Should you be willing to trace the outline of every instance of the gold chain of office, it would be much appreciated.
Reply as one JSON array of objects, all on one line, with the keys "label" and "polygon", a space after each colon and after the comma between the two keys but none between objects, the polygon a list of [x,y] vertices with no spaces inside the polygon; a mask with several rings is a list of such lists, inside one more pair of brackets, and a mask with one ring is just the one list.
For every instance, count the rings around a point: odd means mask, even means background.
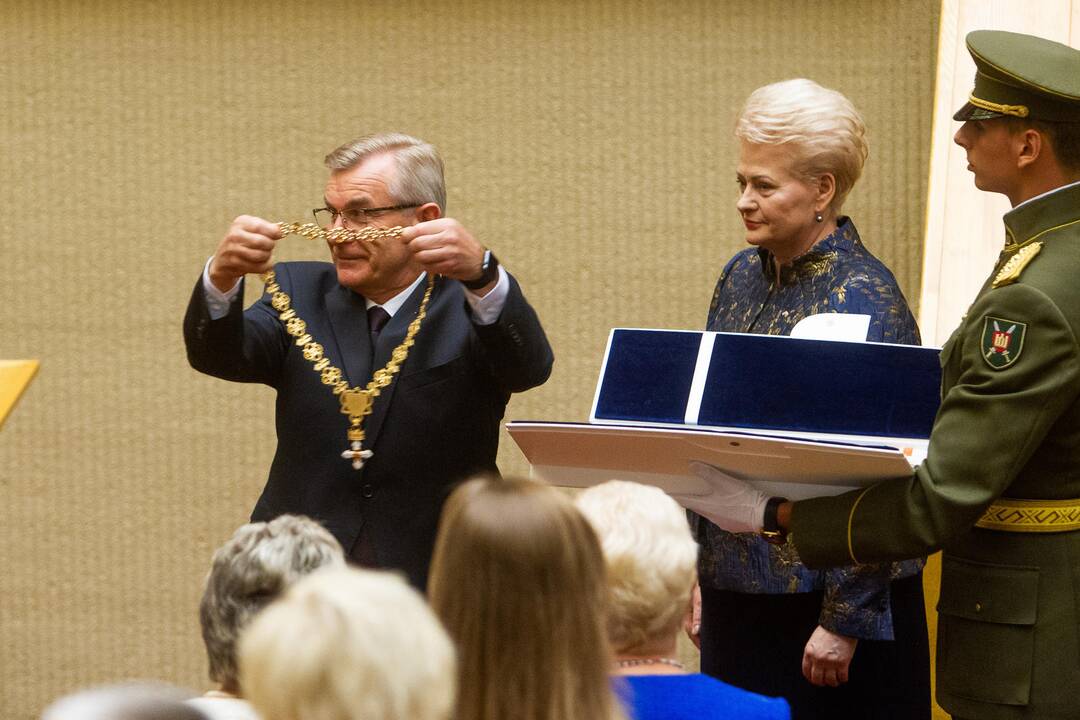
[{"label": "gold chain of office", "polygon": [[[425,316],[434,285],[434,275],[429,274],[426,290],[416,316],[410,323],[404,339],[392,352],[390,361],[382,368],[374,372],[366,387],[350,387],[341,369],[331,364],[323,348],[307,331],[307,324],[291,306],[291,298],[280,288],[272,268],[261,275],[271,299],[271,306],[278,312],[287,332],[301,349],[302,356],[311,363],[314,371],[320,374],[321,383],[328,386],[340,401],[342,413],[348,416],[350,425],[347,434],[349,446],[342,454],[343,459],[351,460],[354,469],[361,469],[364,461],[372,456],[372,452],[363,448],[365,433],[363,426],[366,417],[372,412],[374,400],[386,386],[390,384],[406,359]],[[400,236],[404,228],[399,226],[387,228],[368,227],[358,230],[341,227],[325,229],[313,223],[282,223],[277,223],[284,235],[296,234],[311,239],[322,239],[335,244],[350,242],[371,242]]]}]

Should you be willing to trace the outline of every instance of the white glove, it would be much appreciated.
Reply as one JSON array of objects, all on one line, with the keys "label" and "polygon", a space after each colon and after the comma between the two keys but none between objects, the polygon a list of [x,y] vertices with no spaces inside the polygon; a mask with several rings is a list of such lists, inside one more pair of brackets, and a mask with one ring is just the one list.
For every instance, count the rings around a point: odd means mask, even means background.
[{"label": "white glove", "polygon": [[728,532],[750,532],[757,533],[762,530],[765,508],[770,497],[745,481],[735,478],[710,465],[693,460],[690,464],[691,470],[713,488],[713,492],[701,495],[673,494],[672,497],[685,507],[701,515]]}]

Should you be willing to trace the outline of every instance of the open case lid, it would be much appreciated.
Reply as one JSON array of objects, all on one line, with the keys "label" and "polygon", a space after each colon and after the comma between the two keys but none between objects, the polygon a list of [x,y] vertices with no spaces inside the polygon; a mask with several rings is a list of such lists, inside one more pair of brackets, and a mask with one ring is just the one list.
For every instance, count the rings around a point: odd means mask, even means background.
[{"label": "open case lid", "polygon": [[933,348],[891,344],[808,339],[768,335],[616,328],[611,331],[589,421],[614,424],[667,424],[691,426],[881,438],[928,438],[940,400],[939,350]]}]

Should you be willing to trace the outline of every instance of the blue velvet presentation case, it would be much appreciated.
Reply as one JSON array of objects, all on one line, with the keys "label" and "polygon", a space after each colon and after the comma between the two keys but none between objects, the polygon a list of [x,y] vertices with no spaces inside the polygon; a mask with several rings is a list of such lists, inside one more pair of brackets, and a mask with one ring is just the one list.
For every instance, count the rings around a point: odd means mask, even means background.
[{"label": "blue velvet presentation case", "polygon": [[711,490],[689,469],[692,461],[706,462],[771,492],[795,499],[839,492],[886,478],[905,476],[925,457],[927,442],[940,399],[940,368],[937,348],[873,343],[710,332],[618,328],[611,331],[588,423],[515,420],[507,429],[532,466],[532,474],[559,486],[586,487],[616,477],[656,485],[672,493],[710,494]]},{"label": "blue velvet presentation case", "polygon": [[928,439],[940,398],[940,368],[937,349],[904,345],[800,339],[782,336],[664,330],[614,329],[610,335],[590,419],[594,423],[668,424],[762,431],[909,439]]}]

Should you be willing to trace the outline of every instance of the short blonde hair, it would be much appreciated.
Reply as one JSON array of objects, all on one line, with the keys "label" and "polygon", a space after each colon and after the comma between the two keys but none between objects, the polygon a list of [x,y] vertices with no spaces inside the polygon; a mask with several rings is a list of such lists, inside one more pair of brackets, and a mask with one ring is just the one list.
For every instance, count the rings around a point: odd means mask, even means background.
[{"label": "short blonde hair", "polygon": [[333,535],[317,522],[305,516],[285,514],[267,522],[249,523],[238,528],[229,540],[214,553],[199,610],[201,629],[208,657],[210,678],[235,691],[238,684],[236,645],[240,634],[252,617],[301,577],[325,566],[345,566],[343,549]]},{"label": "short blonde hair", "polygon": [[846,97],[837,91],[825,88],[811,80],[800,78],[775,83],[758,88],[750,95],[736,124],[735,137],[751,144],[790,144],[795,170],[808,181],[813,181],[825,174],[832,174],[837,184],[831,207],[838,212],[847,196],[859,178],[868,155],[865,125],[860,114]]},{"label": "short blonde hair", "polygon": [[343,568],[319,571],[298,582],[281,598],[261,613],[241,638],[239,654],[242,685],[246,696],[264,720],[447,720],[453,710],[457,667],[451,641],[420,595],[394,573]]},{"label": "short blonde hair", "polygon": [[607,564],[610,593],[608,621],[608,635],[616,653],[627,654],[657,641],[671,639],[677,632],[685,615],[696,578],[697,545],[691,534],[685,512],[678,503],[658,488],[625,481],[610,481],[586,490],[576,498],[576,503],[598,534]]},{"label": "short blonde hair", "polygon": [[604,562],[596,534],[566,495],[548,485],[523,479],[482,478],[465,482],[452,493],[443,510],[434,552],[429,587],[431,604],[457,644],[460,658],[460,694],[454,720],[612,720],[623,717],[608,680],[612,660],[604,629],[606,586]]}]

